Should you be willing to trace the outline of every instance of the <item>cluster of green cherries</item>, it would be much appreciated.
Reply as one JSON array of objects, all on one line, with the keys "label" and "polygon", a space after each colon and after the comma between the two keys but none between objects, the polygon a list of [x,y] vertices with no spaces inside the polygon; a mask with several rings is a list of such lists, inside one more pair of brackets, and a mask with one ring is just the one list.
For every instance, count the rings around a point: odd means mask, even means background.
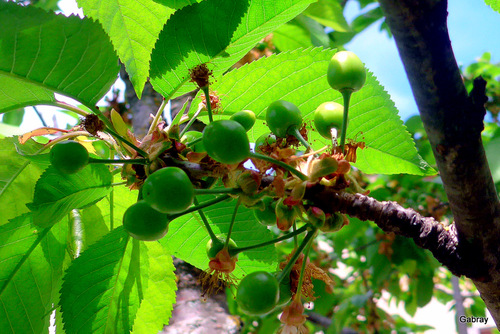
[{"label": "cluster of green cherries", "polygon": [[[128,208],[123,217],[123,226],[130,236],[143,241],[153,241],[158,240],[166,235],[170,221],[182,215],[216,203],[218,199],[198,205],[196,195],[206,189],[195,189],[187,173],[178,167],[166,167],[157,170],[148,176],[140,190],[140,200]],[[251,152],[247,131],[254,125],[256,117],[253,112],[244,110],[233,114],[230,119],[212,121],[207,125],[202,133],[192,131],[186,132],[182,139],[194,152],[205,152],[214,160],[223,164],[238,164],[250,158],[261,159],[281,167],[303,180],[307,180],[307,176],[294,168],[259,152],[258,147],[271,139],[268,133],[257,139],[255,152]],[[347,114],[350,95],[362,87],[366,78],[365,66],[353,52],[342,51],[336,53],[330,61],[327,72],[327,78],[331,87],[341,92],[344,99],[344,106],[334,102],[323,103],[315,110],[314,123],[317,130],[324,138],[332,139],[332,129],[341,130],[341,147],[343,151],[347,122]],[[274,275],[267,272],[258,271],[245,276],[239,284],[236,301],[244,312],[255,315],[268,313],[283,302],[290,299],[290,290],[280,288],[286,279],[284,273]],[[148,159],[107,160],[91,158],[84,146],[74,141],[66,141],[55,144],[50,151],[50,163],[60,172],[66,174],[76,173],[90,163],[136,163],[149,164]],[[274,136],[283,138],[294,136],[310,151],[310,146],[299,131],[302,126],[302,116],[298,107],[287,101],[278,100],[268,106],[266,114],[267,125]],[[273,212],[260,212],[256,209],[256,216],[263,224],[270,225],[277,222]],[[221,249],[222,242],[208,249],[209,255]],[[272,199],[266,197],[265,206],[272,207]]]}]

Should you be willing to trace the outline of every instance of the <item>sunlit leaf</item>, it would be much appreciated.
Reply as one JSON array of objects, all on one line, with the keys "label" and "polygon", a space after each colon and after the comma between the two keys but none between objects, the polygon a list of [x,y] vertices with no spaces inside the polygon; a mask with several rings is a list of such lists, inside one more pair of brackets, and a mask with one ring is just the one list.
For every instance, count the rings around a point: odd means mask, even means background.
[{"label": "sunlit leaf", "polygon": [[0,113],[25,106],[46,103],[51,103],[55,101],[54,93],[63,94],[92,106],[102,98],[116,79],[119,69],[117,59],[107,36],[98,23],[88,19],[81,19],[75,16],[67,17],[50,13],[32,6],[20,6],[16,3],[1,1],[0,6],[0,20],[2,27],[0,34]]},{"label": "sunlit leaf", "polygon": [[59,224],[51,228],[39,229],[33,225],[30,213],[11,220],[9,223],[0,226],[0,300],[2,307],[0,307],[0,327],[3,333],[45,333],[48,327],[53,303],[57,302],[63,263],[65,253],[67,230],[67,224]]},{"label": "sunlit leaf", "polygon": [[45,171],[37,182],[34,195],[33,202],[28,204],[28,208],[34,213],[34,220],[35,224],[44,227],[52,225],[56,223],[65,215],[74,209],[80,209],[97,202],[109,193],[111,189],[111,174],[106,166],[102,165],[91,164],[75,174],[63,174],[59,172],[51,166]]},{"label": "sunlit leaf", "polygon": [[[315,109],[323,102],[334,101],[343,104],[340,92],[330,89],[326,77],[326,71],[330,60],[335,50],[313,49],[303,49],[263,58],[228,73],[213,85],[213,90],[217,92],[221,100],[222,111],[215,118],[225,118],[237,111],[247,109],[254,111],[258,119],[255,125],[248,133],[252,142],[263,133],[269,131],[265,123],[265,113],[269,104],[277,100],[287,100],[298,106],[309,129],[308,137],[314,148],[320,148],[331,143],[319,135],[312,125],[312,121]],[[396,174],[403,173],[422,175],[434,174],[435,172],[417,153],[414,142],[403,124],[389,95],[369,71],[366,83],[362,89],[352,95],[349,116],[349,126],[347,130],[347,138],[365,142],[367,148],[358,150],[358,159],[354,165],[366,173]]]},{"label": "sunlit leaf", "polygon": [[161,33],[152,54],[150,75],[153,86],[165,97],[183,94],[194,89],[194,84],[186,84],[189,80],[189,70],[202,63],[209,63],[215,74],[222,74],[239,60],[265,36],[303,11],[313,0],[268,1],[264,0],[241,1],[225,0],[205,0],[200,3],[188,6],[175,12],[168,21]]}]

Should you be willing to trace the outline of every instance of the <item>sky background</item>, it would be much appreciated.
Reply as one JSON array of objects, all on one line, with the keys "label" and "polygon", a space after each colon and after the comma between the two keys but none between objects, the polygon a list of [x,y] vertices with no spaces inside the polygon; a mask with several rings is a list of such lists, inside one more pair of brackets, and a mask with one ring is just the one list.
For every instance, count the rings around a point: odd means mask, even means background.
[{"label": "sky background", "polygon": [[[495,63],[500,62],[500,41],[498,33],[500,29],[500,14],[494,11],[481,0],[448,0],[448,25],[450,38],[457,63],[466,67],[485,52],[489,51],[492,55],[491,62]],[[390,94],[398,109],[403,120],[418,113],[408,80],[398,53],[394,40],[387,37],[387,33],[379,31],[381,21],[374,24],[358,35],[349,43],[345,45],[346,49],[355,52],[366,65],[375,75]],[[345,14],[349,23],[360,12],[358,1],[349,0],[346,7]]]}]

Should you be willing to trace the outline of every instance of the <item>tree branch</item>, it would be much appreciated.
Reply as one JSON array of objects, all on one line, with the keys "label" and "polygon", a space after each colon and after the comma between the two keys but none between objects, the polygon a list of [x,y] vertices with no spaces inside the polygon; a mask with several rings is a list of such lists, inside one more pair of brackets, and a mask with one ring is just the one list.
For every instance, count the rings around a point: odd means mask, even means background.
[{"label": "tree branch", "polygon": [[481,273],[481,265],[478,266],[478,261],[468,262],[458,250],[458,240],[455,225],[451,225],[447,228],[432,217],[424,217],[412,209],[407,209],[395,202],[380,202],[371,197],[360,194],[352,194],[344,192],[336,192],[331,189],[318,185],[307,190],[305,198],[309,199],[326,212],[341,212],[364,221],[369,220],[374,221],[384,232],[390,232],[413,239],[417,245],[430,251],[434,256],[438,260],[454,274],[460,276],[475,277]]},{"label": "tree branch", "polygon": [[488,275],[475,275],[474,282],[498,326],[500,322],[500,254],[500,206],[481,140],[481,134],[485,112],[484,107],[484,81],[477,80],[471,96],[467,95],[453,52],[447,29],[447,1],[439,0],[418,1],[414,0],[381,0],[380,4],[386,15],[386,20],[393,34],[427,133],[431,144],[455,221],[458,239],[457,252],[463,256],[466,264],[483,259],[486,264],[483,269],[488,270]]}]

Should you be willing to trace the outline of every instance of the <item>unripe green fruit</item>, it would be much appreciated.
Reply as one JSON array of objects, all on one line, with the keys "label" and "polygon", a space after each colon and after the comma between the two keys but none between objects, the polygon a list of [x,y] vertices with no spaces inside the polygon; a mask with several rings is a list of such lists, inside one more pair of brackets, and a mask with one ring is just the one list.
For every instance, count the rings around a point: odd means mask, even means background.
[{"label": "unripe green fruit", "polygon": [[250,315],[262,315],[274,310],[279,299],[279,284],[276,278],[271,273],[263,271],[257,271],[249,274],[243,278],[238,287],[236,299],[237,302],[242,311]]},{"label": "unripe green fruit", "polygon": [[317,130],[320,135],[327,139],[331,139],[331,129],[336,128],[339,132],[342,128],[342,124],[343,120],[344,107],[340,104],[335,102],[325,102],[320,105],[315,111],[314,116],[314,123]]},{"label": "unripe green fruit", "polygon": [[260,146],[273,144],[274,143],[276,142],[276,136],[273,134],[269,132],[268,132],[258,137],[255,143],[255,152],[260,153],[262,153],[261,149],[260,151]]},{"label": "unripe green fruit", "polygon": [[324,225],[320,227],[320,231],[327,233],[339,231],[344,225],[344,217],[342,214],[338,213],[333,213],[326,218]]},{"label": "unripe green fruit", "polygon": [[272,197],[265,197],[262,199],[263,207],[264,205],[264,210],[256,209],[254,209],[254,214],[257,220],[263,225],[267,226],[271,226],[276,225],[277,221],[276,212],[275,214],[276,202]]},{"label": "unripe green fruit", "polygon": [[160,212],[173,214],[182,212],[189,208],[193,202],[194,198],[194,188],[187,174],[181,169],[177,167],[168,167],[157,170],[146,179],[142,188],[142,193],[144,200],[150,204],[152,208]]},{"label": "unripe green fruit", "polygon": [[[211,239],[207,242],[206,249],[206,250],[208,258],[212,259],[223,249],[225,242],[225,240],[219,239],[219,242],[218,242],[214,245]],[[237,247],[237,246],[233,239],[229,239],[228,249],[232,249]]]},{"label": "unripe green fruit", "polygon": [[248,137],[245,130],[241,124],[233,120],[220,120],[212,122],[206,126],[203,132],[203,144],[209,156],[213,159],[224,164],[236,164],[248,159],[250,152]]},{"label": "unripe green fruit", "polygon": [[51,149],[49,157],[51,165],[55,168],[60,172],[66,174],[73,174],[81,170],[88,164],[89,160],[89,155],[87,150],[84,146],[77,142],[73,141],[68,141],[55,144]]},{"label": "unripe green fruit", "polygon": [[283,100],[279,100],[274,102],[269,105],[266,114],[266,119],[267,125],[271,131],[273,133],[277,136],[283,138],[287,136],[293,134],[290,129],[294,128],[299,129],[302,124],[302,116],[300,111],[297,106],[292,103]]},{"label": "unripe green fruit", "polygon": [[327,75],[328,82],[333,89],[341,91],[345,90],[356,91],[362,88],[366,80],[366,71],[364,66],[360,59],[353,52],[347,51],[338,51],[332,58],[328,66]]},{"label": "unripe green fruit", "polygon": [[252,128],[255,123],[256,119],[255,113],[253,111],[249,110],[244,110],[237,112],[230,117],[230,119],[236,121],[242,125],[246,131],[248,131]]},{"label": "unripe green fruit", "polygon": [[167,215],[159,212],[151,207],[147,202],[141,200],[129,207],[125,212],[123,218],[123,227],[133,238],[144,241],[155,241],[160,239],[165,236],[168,231],[168,225],[169,221]]},{"label": "unripe green fruit", "polygon": [[[183,136],[181,140],[183,143],[188,144],[194,141],[195,140],[203,137],[203,133],[196,131],[187,131]],[[203,141],[200,141],[195,144],[189,147],[195,152],[202,153],[202,152],[206,152],[205,147],[204,149]]]},{"label": "unripe green fruit", "polygon": [[[278,307],[282,307],[286,305],[291,301],[292,297],[291,286],[289,277],[286,277],[280,282],[279,286],[280,292],[279,299],[276,306]],[[276,278],[278,276],[280,272],[279,272],[275,274]]]}]

